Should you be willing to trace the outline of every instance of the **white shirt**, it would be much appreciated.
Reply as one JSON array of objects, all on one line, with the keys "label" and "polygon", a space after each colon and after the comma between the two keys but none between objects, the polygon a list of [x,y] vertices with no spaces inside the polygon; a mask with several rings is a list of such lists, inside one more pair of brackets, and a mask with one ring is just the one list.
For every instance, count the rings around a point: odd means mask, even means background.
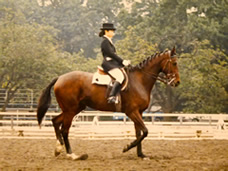
[{"label": "white shirt", "polygon": [[107,36],[105,34],[103,37],[107,38],[110,42],[112,44],[113,44],[112,40],[110,40],[112,39]]}]

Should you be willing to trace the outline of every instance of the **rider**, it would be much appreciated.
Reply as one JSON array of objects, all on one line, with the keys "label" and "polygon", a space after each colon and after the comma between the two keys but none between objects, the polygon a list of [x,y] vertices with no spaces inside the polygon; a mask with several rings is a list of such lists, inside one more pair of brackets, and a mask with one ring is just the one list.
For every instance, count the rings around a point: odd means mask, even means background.
[{"label": "rider", "polygon": [[112,23],[103,23],[103,25],[99,34],[99,37],[103,37],[103,40],[101,44],[101,50],[104,58],[102,64],[102,66],[105,72],[106,72],[110,75],[115,79],[113,86],[108,98],[108,103],[115,103],[116,101],[116,95],[120,92],[121,86],[124,80],[124,76],[121,70],[119,69],[130,64],[130,61],[128,60],[124,60],[116,54],[116,50],[114,45],[112,41],[112,37],[113,37],[115,33],[114,33],[116,29]]}]

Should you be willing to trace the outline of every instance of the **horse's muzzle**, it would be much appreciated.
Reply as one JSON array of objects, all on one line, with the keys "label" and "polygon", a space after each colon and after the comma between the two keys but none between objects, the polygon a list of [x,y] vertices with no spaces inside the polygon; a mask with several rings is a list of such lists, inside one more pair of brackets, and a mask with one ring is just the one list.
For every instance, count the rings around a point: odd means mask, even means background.
[{"label": "horse's muzzle", "polygon": [[177,87],[180,83],[180,81],[179,80],[175,80],[174,78],[172,79],[168,82],[168,85],[175,87]]},{"label": "horse's muzzle", "polygon": [[169,79],[168,83],[167,84],[171,86],[176,87],[180,84],[180,80],[175,78],[176,77]]}]

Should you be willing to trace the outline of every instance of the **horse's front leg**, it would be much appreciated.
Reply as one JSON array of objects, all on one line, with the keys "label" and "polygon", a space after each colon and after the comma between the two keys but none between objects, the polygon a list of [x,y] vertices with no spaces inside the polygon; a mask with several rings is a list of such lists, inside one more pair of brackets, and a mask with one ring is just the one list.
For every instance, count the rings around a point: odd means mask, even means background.
[{"label": "horse's front leg", "polygon": [[[139,112],[134,112],[136,113],[133,113],[129,115],[128,115],[134,123],[136,131],[136,140],[135,140],[124,148],[123,151],[124,152],[126,152],[132,148],[136,146],[137,146],[137,155],[140,157],[144,158],[145,156],[142,152],[142,148],[141,143],[143,139],[147,136],[148,132],[148,131],[145,125]],[[143,134],[141,136],[141,132],[142,130]]]},{"label": "horse's front leg", "polygon": [[[137,156],[143,158],[147,157],[147,156],[143,154],[142,149],[142,143],[140,142],[137,146]],[[135,124],[136,136],[137,139],[140,138],[141,134],[141,130],[137,128],[137,127]]]}]

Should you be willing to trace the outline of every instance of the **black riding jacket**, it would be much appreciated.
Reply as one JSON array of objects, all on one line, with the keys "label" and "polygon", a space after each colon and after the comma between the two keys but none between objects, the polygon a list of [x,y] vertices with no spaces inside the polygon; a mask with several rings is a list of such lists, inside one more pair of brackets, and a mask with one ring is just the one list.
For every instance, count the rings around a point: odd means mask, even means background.
[{"label": "black riding jacket", "polygon": [[104,37],[102,42],[101,45],[101,50],[104,58],[102,64],[102,68],[103,66],[104,71],[108,72],[110,70],[116,68],[120,68],[124,67],[123,63],[122,65],[123,59],[116,54],[116,50],[113,44],[105,37]]}]

